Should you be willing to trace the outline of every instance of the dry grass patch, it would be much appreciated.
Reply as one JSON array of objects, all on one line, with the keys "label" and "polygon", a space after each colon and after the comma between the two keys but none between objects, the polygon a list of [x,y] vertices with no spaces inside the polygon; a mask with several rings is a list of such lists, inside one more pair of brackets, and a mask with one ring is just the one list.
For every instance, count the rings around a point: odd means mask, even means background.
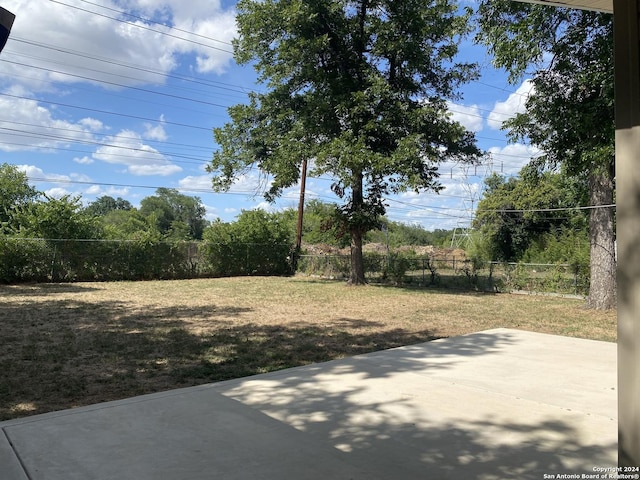
[{"label": "dry grass patch", "polygon": [[560,298],[478,294],[377,286],[351,288],[342,283],[299,278],[253,278],[176,281],[21,285],[0,287],[0,420],[254,374],[499,327],[512,328],[616,342],[616,313],[583,310],[581,301]]}]

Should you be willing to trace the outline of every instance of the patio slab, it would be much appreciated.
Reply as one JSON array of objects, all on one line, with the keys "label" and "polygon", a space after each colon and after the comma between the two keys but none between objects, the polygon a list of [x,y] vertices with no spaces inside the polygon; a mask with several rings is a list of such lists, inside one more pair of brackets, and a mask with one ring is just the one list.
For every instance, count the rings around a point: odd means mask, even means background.
[{"label": "patio slab", "polygon": [[509,479],[542,479],[544,475],[583,474],[617,465],[616,344],[505,329],[498,329],[192,388],[182,389],[0,423],[0,478],[8,480],[141,479],[387,479],[445,478]]}]

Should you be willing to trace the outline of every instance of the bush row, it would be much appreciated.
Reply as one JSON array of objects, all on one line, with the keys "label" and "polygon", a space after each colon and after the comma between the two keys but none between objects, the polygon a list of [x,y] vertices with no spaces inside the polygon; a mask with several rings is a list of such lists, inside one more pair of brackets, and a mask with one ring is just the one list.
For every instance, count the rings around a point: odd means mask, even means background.
[{"label": "bush row", "polygon": [[292,246],[285,244],[269,244],[265,245],[251,244],[215,244],[204,242],[172,242],[153,240],[127,241],[91,241],[47,240],[0,237],[0,283],[142,280],[163,279],[173,279],[241,275],[284,275],[292,273],[291,260]]}]

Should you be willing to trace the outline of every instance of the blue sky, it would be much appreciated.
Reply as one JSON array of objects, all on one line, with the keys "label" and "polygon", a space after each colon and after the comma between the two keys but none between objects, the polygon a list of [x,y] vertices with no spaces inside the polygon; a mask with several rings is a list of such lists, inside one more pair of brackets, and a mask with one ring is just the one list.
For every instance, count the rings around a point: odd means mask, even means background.
[{"label": "blue sky", "polygon": [[[205,0],[2,0],[0,5],[17,15],[10,38],[0,57],[0,163],[19,165],[36,188],[52,196],[81,195],[85,204],[102,195],[125,198],[137,206],[142,198],[153,194],[157,187],[176,188],[186,194],[199,196],[206,207],[208,219],[232,220],[244,209],[297,207],[299,187],[290,188],[275,205],[266,205],[259,192],[264,183],[257,174],[241,177],[229,193],[212,193],[210,176],[203,169],[216,147],[211,130],[229,120],[225,108],[245,101],[247,91],[258,88],[252,68],[234,65],[230,42],[235,34],[234,2]],[[490,160],[477,168],[445,163],[440,169],[444,189],[439,195],[431,193],[398,195],[388,198],[388,215],[391,220],[420,225],[430,230],[437,228],[448,229],[467,225],[480,196],[483,177],[493,171],[509,175],[516,174],[537,150],[523,144],[508,144],[500,128],[501,122],[521,110],[531,85],[525,80],[519,85],[508,85],[505,73],[493,69],[485,49],[467,42],[462,45],[461,58],[482,64],[482,79],[463,87],[463,99],[450,105],[452,116],[477,134],[479,147],[491,153]],[[330,179],[308,178],[307,197],[340,202],[329,189]]]}]

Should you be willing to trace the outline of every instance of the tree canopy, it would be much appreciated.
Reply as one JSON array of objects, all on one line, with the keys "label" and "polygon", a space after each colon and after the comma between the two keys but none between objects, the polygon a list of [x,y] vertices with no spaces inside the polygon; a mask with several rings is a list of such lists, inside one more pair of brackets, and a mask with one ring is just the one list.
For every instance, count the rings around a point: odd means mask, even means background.
[{"label": "tree canopy", "polygon": [[19,170],[16,166],[4,163],[0,167],[0,232],[9,231],[17,227],[13,219],[17,211],[32,202],[39,194],[33,187],[29,185],[27,175]]},{"label": "tree canopy", "polygon": [[156,224],[159,231],[164,237],[175,239],[202,239],[202,235],[207,223],[204,217],[206,212],[199,197],[191,197],[180,193],[176,189],[158,188],[155,195],[146,197],[141,201],[140,212],[145,217],[152,218],[152,222]]},{"label": "tree canopy", "polygon": [[90,215],[97,216],[102,216],[107,214],[112,211],[121,210],[127,211],[133,209],[133,205],[128,201],[119,197],[116,199],[110,196],[105,195],[98,198],[92,202],[85,208],[85,212]]},{"label": "tree canopy", "polygon": [[474,161],[480,156],[473,135],[448,116],[446,99],[457,99],[459,86],[477,76],[477,65],[456,61],[459,39],[469,32],[469,11],[461,13],[453,0],[320,0],[312,3],[299,0],[241,0],[237,6],[238,39],[234,43],[235,58],[239,64],[253,64],[267,93],[251,93],[248,104],[229,108],[232,121],[214,132],[220,149],[215,152],[208,170],[214,174],[213,187],[218,190],[229,188],[237,178],[256,165],[271,181],[264,197],[271,200],[299,181],[302,160],[312,160],[311,175],[327,175],[333,178],[333,190],[344,202],[339,208],[340,217],[351,237],[352,253],[351,283],[365,283],[362,256],[362,236],[377,224],[385,211],[384,195],[409,190],[439,190],[437,167],[443,160]]},{"label": "tree canopy", "polygon": [[540,173],[531,166],[524,166],[519,177],[508,178],[495,174],[484,180],[487,187],[478,207],[473,227],[481,233],[473,246],[490,260],[513,262],[531,260],[548,262],[577,263],[584,261],[583,248],[578,249],[574,252],[563,252],[560,257],[556,251],[551,257],[543,258],[538,254],[537,258],[531,258],[530,248],[538,249],[542,243],[549,243],[552,237],[558,241],[565,236],[567,232],[586,232],[586,217],[584,211],[574,209],[578,202],[585,197],[584,186],[572,179],[559,173],[544,172]]}]

